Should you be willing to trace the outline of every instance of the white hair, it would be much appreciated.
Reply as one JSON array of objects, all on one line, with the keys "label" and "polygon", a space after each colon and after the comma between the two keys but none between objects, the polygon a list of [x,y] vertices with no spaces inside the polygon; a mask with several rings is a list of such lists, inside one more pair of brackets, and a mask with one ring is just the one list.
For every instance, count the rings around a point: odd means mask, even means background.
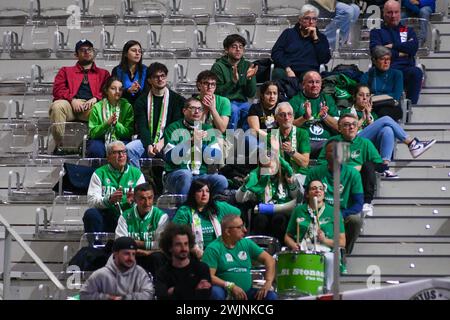
[{"label": "white hair", "polygon": [[119,140],[116,140],[110,143],[106,146],[106,153],[107,155],[111,154],[112,150],[113,147],[116,146],[120,146],[124,148],[126,147],[124,143],[123,142]]},{"label": "white hair", "polygon": [[293,108],[289,102],[280,102],[276,107],[274,113],[276,117],[280,112],[280,109],[283,107],[287,107],[293,114]]},{"label": "white hair", "polygon": [[313,12],[318,18],[319,14],[319,9],[316,7],[310,4],[307,4],[303,5],[300,11],[299,19],[300,18],[302,17],[309,12]]}]

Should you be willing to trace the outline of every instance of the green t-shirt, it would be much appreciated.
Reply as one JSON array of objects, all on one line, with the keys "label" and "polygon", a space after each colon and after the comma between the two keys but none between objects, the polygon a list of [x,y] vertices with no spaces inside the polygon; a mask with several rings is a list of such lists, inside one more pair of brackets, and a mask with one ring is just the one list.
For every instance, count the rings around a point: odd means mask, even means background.
[{"label": "green t-shirt", "polygon": [[[378,151],[371,141],[367,139],[362,137],[356,136],[350,143],[349,147],[350,149],[350,158],[345,163],[353,167],[362,166],[365,162],[382,163],[383,161]],[[326,146],[324,146],[321,151],[318,158],[318,164],[322,164],[327,163],[326,156]],[[331,137],[329,141],[345,141],[342,135]]]},{"label": "green t-shirt", "polygon": [[[300,237],[299,242],[303,239],[309,227],[312,222],[311,216],[308,210],[308,204],[297,205],[290,218],[287,229],[286,233],[290,236],[296,241],[297,223],[297,218],[300,218]],[[334,233],[334,214],[333,207],[325,204],[325,209],[319,218],[319,222],[320,228],[324,233],[327,238],[333,239]],[[340,234],[345,232],[343,219],[341,214],[340,216],[339,222],[340,226]]]},{"label": "green t-shirt", "polygon": [[[198,212],[201,223],[203,238],[204,247],[207,247],[210,243],[216,239],[216,237],[212,223],[209,217],[209,212]],[[179,224],[186,224],[190,225],[194,222],[192,217],[194,212],[192,208],[186,205],[182,205],[177,211],[173,219],[173,222]],[[224,215],[229,214],[241,215],[241,211],[237,208],[231,205],[226,202],[220,201],[215,201],[217,208],[217,218],[220,223]]]},{"label": "green t-shirt", "polygon": [[[169,160],[166,161],[165,166],[165,171],[168,173],[180,169],[185,169],[192,170],[192,166],[194,155],[191,139],[194,130],[186,127],[183,119],[177,120],[179,121],[174,122],[167,127],[164,132],[164,137],[165,145],[164,152],[167,152],[168,146],[174,148],[172,152],[178,152],[182,151],[184,156],[179,159],[181,163],[177,164]],[[219,146],[216,142],[215,135],[215,131],[209,129],[213,129],[211,125],[205,124],[203,122],[201,129],[208,132],[208,136],[202,140],[202,149],[199,153],[199,159],[201,162],[199,170],[199,174],[207,174],[207,167],[204,158],[205,153],[202,151],[207,146],[213,146],[220,150]]]},{"label": "green t-shirt", "polygon": [[[216,104],[215,106],[217,111],[220,116],[226,116],[230,117],[231,115],[231,103],[229,99],[225,97],[218,95],[215,94],[215,100]],[[205,122],[206,123],[211,125],[214,126],[212,116],[213,115],[209,114]],[[200,100],[200,96],[199,95],[195,97]]]},{"label": "green t-shirt", "polygon": [[[351,194],[362,194],[363,192],[361,177],[360,173],[355,169],[348,165],[344,164],[341,166],[340,185],[340,194],[341,208],[342,210],[348,208],[351,204]],[[325,202],[332,206],[334,203],[334,184],[333,173],[328,170],[327,164],[321,164],[310,169],[304,184],[306,187],[312,181],[317,180],[321,181],[325,187]]]},{"label": "green t-shirt", "polygon": [[328,112],[328,116],[336,117],[340,116],[338,110],[332,97],[327,94],[321,93],[318,98],[312,99],[304,96],[303,92],[299,92],[297,95],[290,99],[289,101],[293,108],[294,112],[294,118],[296,119],[303,116],[305,113],[304,103],[309,100],[311,104],[311,110],[314,120],[309,120],[304,123],[302,127],[308,131],[311,140],[316,141],[328,140],[332,136],[336,134],[334,130],[327,125],[324,121],[320,119],[319,113],[321,108],[321,104],[325,104],[329,108]]},{"label": "green t-shirt", "polygon": [[225,281],[233,282],[245,291],[249,290],[252,286],[252,277],[250,271],[252,267],[252,260],[256,260],[264,250],[251,240],[244,238],[237,242],[234,248],[231,249],[226,247],[223,242],[221,236],[219,238],[213,241],[205,250],[202,259],[209,267],[216,270],[216,276]]},{"label": "green t-shirt", "polygon": [[[290,141],[293,148],[297,152],[301,154],[311,153],[311,148],[308,133],[305,129],[293,126],[287,138],[283,138],[280,133],[280,147],[284,141],[285,142]],[[284,158],[292,167],[295,173],[300,173],[306,175],[308,171],[308,167],[303,167],[299,166],[295,160],[288,154],[280,149],[280,156]],[[293,135],[295,130],[295,136]]]}]

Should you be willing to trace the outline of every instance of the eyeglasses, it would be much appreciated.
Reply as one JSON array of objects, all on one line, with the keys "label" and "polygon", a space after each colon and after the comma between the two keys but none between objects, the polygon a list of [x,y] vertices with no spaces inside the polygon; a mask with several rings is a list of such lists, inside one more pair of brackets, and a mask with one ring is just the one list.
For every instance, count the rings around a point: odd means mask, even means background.
[{"label": "eyeglasses", "polygon": [[216,87],[216,82],[205,82],[207,81],[201,83],[201,84],[206,87]]},{"label": "eyeglasses", "polygon": [[279,116],[285,118],[292,117],[293,115],[293,113],[291,112],[282,112],[278,113]]},{"label": "eyeglasses", "polygon": [[380,57],[382,58],[378,58],[377,60],[387,62],[387,61],[391,61],[391,57]]},{"label": "eyeglasses", "polygon": [[316,17],[302,17],[302,20],[312,22],[317,22],[318,18]]},{"label": "eyeglasses", "polygon": [[165,74],[160,74],[158,75],[154,75],[150,77],[153,79],[166,79],[167,77],[167,75]]},{"label": "eyeglasses", "polygon": [[313,186],[308,189],[312,191],[318,191],[316,190],[323,191],[324,191],[324,187],[322,186]]},{"label": "eyeglasses", "polygon": [[127,154],[127,150],[113,150],[111,153],[114,155],[118,155],[122,154],[123,155]]},{"label": "eyeglasses", "polygon": [[195,107],[191,106],[186,108],[190,110],[190,111],[195,113],[196,112],[203,112],[204,110],[204,108],[202,107]]},{"label": "eyeglasses", "polygon": [[242,225],[236,226],[227,227],[227,229],[241,229],[241,230],[245,229],[245,227],[243,223]]},{"label": "eyeglasses", "polygon": [[82,53],[91,53],[95,50],[92,48],[80,48],[78,51]]},{"label": "eyeglasses", "polygon": [[357,126],[357,122],[352,122],[350,123],[342,123],[342,127],[345,128],[355,127]]}]

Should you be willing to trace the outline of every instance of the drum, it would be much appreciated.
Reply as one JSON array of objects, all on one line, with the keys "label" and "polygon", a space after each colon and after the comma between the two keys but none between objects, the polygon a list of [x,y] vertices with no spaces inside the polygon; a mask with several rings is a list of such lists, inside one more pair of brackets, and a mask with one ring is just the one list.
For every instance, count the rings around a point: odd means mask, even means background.
[{"label": "drum", "polygon": [[323,254],[319,253],[311,253],[286,251],[284,252],[280,252],[277,257],[277,278],[276,276],[277,290],[278,294],[282,296],[302,296],[323,294],[326,287],[325,264],[325,258]]}]

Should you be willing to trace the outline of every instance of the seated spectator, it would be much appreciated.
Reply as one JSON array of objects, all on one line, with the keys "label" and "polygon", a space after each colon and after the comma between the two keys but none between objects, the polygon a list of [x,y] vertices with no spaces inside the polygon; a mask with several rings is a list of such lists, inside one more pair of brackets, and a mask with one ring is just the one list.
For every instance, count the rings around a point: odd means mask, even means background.
[{"label": "seated spectator", "polygon": [[[109,72],[96,66],[94,62],[95,54],[93,44],[88,40],[83,39],[77,42],[75,48],[75,56],[78,60],[75,66],[69,67],[62,67],[58,72],[54,80],[53,89],[53,102],[50,107],[49,114],[52,123],[59,123],[75,121],[88,121],[90,112],[94,104],[102,99],[102,94],[101,90],[105,82],[109,76]],[[62,149],[61,145],[64,134],[64,126],[56,126],[52,132],[55,143],[54,155],[63,155],[66,151]]]},{"label": "seated spectator", "polygon": [[[245,137],[247,144],[247,150],[251,151],[255,150],[258,145],[265,147],[268,131],[276,127],[274,112],[277,105],[279,96],[278,87],[276,83],[271,81],[267,81],[260,86],[260,100],[258,103],[252,104],[249,110],[247,121],[250,129],[252,129],[251,134],[247,134]],[[259,141],[259,139],[264,139],[264,141]]]},{"label": "seated spectator", "polygon": [[404,10],[402,10],[402,18],[417,17],[424,20],[419,23],[420,27],[420,31],[418,35],[419,47],[423,47],[424,44],[427,38],[428,28],[428,22],[429,24],[431,14],[435,12],[436,0],[402,0],[401,3]]},{"label": "seated spectator", "polygon": [[251,224],[252,234],[267,235],[274,236],[282,243],[290,214],[296,203],[298,195],[298,188],[293,175],[293,170],[287,161],[280,157],[278,149],[272,153],[270,158],[261,158],[259,165],[256,169],[252,170],[246,179],[243,186],[239,188],[236,194],[236,200],[240,203],[246,203],[250,201],[257,205],[257,211],[254,215]]},{"label": "seated spectator", "polygon": [[142,63],[143,55],[141,44],[135,40],[130,40],[124,44],[120,65],[113,68],[112,75],[117,77],[122,82],[124,90],[123,91],[123,98],[127,99],[129,103],[133,105],[140,94],[144,92],[145,80],[147,77],[147,67]]},{"label": "seated spectator", "polygon": [[[410,137],[400,125],[388,116],[379,118],[372,111],[371,95],[368,87],[364,85],[358,85],[355,96],[355,103],[352,108],[342,111],[341,114],[352,113],[358,117],[358,136],[363,137],[372,141],[379,151],[384,163],[387,167],[392,159],[396,139],[397,140],[407,145],[413,158],[417,158],[432,146],[436,141],[435,139],[422,141],[415,137]],[[398,175],[388,169],[386,169],[382,175],[387,178],[398,178]]]},{"label": "seated spectator", "polygon": [[149,87],[148,91],[143,93],[136,101],[134,107],[134,113],[135,123],[139,139],[130,142],[127,146],[131,164],[136,167],[140,167],[139,159],[149,157],[151,158],[156,157],[163,158],[162,149],[165,143],[163,135],[166,127],[172,123],[182,118],[182,114],[181,109],[185,101],[183,97],[168,88],[167,78],[168,70],[166,66],[160,63],[156,62],[148,66],[146,80]]},{"label": "seated spectator", "polygon": [[84,227],[84,231],[88,233],[97,232],[114,232],[117,226],[118,220],[123,211],[130,208],[133,197],[133,188],[137,185],[145,182],[144,177],[140,170],[127,164],[127,155],[124,143],[120,141],[114,141],[107,145],[106,150],[108,164],[100,167],[95,171],[91,178],[87,194],[87,201],[90,208],[85,213],[83,217]]},{"label": "seated spectator", "polygon": [[227,180],[224,176],[217,174],[207,174],[208,169],[207,165],[219,161],[222,157],[220,148],[216,141],[214,133],[206,131],[213,128],[209,125],[200,122],[203,115],[203,107],[200,101],[195,98],[190,98],[186,102],[183,108],[184,119],[176,121],[167,127],[164,133],[164,140],[165,144],[164,151],[166,163],[165,166],[165,184],[169,193],[180,194],[186,195],[191,185],[192,181],[201,178],[206,179],[211,187],[212,194],[222,193],[228,186]]},{"label": "seated spectator", "polygon": [[405,26],[400,23],[400,1],[389,0],[385,2],[383,9],[383,18],[384,22],[380,29],[372,29],[370,32],[370,47],[371,51],[375,46],[381,45],[392,50],[392,68],[402,71],[404,87],[406,92],[406,97],[411,100],[412,104],[417,104],[421,90],[423,74],[422,70],[416,66],[415,55],[417,54],[418,46],[417,36],[412,28]]},{"label": "seated spectator", "polygon": [[371,53],[373,65],[361,78],[361,83],[366,85],[370,88],[372,93],[376,95],[387,95],[393,98],[396,102],[389,101],[381,102],[373,108],[378,117],[388,116],[397,121],[402,119],[403,113],[401,107],[400,101],[403,91],[403,77],[400,71],[390,67],[391,63],[391,50],[383,46],[377,46],[372,49]]},{"label": "seated spectator", "polygon": [[222,219],[225,214],[232,214],[241,215],[241,211],[237,208],[231,205],[226,202],[213,200],[207,180],[197,179],[192,182],[185,204],[178,209],[173,220],[174,223],[190,225],[193,231],[195,239],[195,245],[193,251],[199,259],[202,257],[204,249],[214,240],[221,235],[222,231],[220,225]]},{"label": "seated spectator", "polygon": [[193,249],[195,242],[190,226],[185,225],[169,224],[163,233],[160,240],[160,247],[171,262],[160,269],[156,275],[155,284],[157,300],[209,300],[211,292],[211,277],[208,265],[201,261],[197,260],[195,256],[191,256],[190,251]]},{"label": "seated spectator", "polygon": [[106,158],[105,145],[108,145],[111,141],[119,140],[125,143],[130,142],[133,131],[134,116],[132,107],[126,99],[122,98],[122,84],[118,78],[113,76],[108,78],[102,90],[104,98],[93,106],[92,110],[89,117],[89,139],[87,143],[87,148],[86,153],[88,158]]},{"label": "seated spectator", "polygon": [[153,275],[155,275],[156,271],[168,261],[159,250],[159,238],[169,220],[168,215],[154,205],[154,187],[149,183],[138,184],[134,189],[134,205],[120,216],[116,230],[116,238],[127,236],[131,237],[136,241],[137,245],[136,259],[138,264]]},{"label": "seated spectator", "polygon": [[322,80],[320,74],[314,71],[305,73],[302,84],[304,89],[289,101],[294,111],[294,125],[301,127],[307,130],[310,138],[311,152],[310,154],[311,158],[316,158],[325,143],[329,138],[337,133],[338,129],[336,117],[338,117],[338,112],[333,98],[329,95],[321,92]]},{"label": "seated spectator", "polygon": [[[374,197],[376,184],[376,176],[375,171],[382,173],[388,170],[388,166],[384,165],[379,153],[371,141],[357,135],[358,127],[358,121],[355,115],[349,113],[341,115],[338,123],[340,132],[341,134],[333,137],[328,141],[343,141],[349,143],[349,147],[350,157],[346,163],[354,168],[361,173],[364,195],[364,199],[363,214],[368,215],[373,215],[373,207],[371,203]],[[326,149],[324,148],[321,152],[318,159],[318,163],[324,163],[327,161],[326,156]]]},{"label": "seated spectator", "polygon": [[231,129],[244,128],[246,131],[247,123],[247,116],[250,105],[247,98],[252,98],[256,92],[256,74],[258,67],[253,65],[247,60],[243,58],[246,44],[246,40],[241,36],[237,34],[227,35],[223,42],[225,55],[216,61],[210,70],[217,75],[217,83],[216,94],[228,98],[231,102],[231,116],[227,127]]},{"label": "seated spectator", "polygon": [[[327,278],[326,284],[328,292],[331,290],[333,281],[333,255],[332,251],[334,247],[334,208],[330,205],[324,202],[325,190],[324,184],[318,180],[313,180],[306,188],[305,195],[306,203],[297,206],[291,216],[284,239],[285,243],[291,250],[298,251],[313,251],[324,252],[326,257],[325,270]],[[345,248],[345,234],[344,223],[341,215],[339,221],[339,247]],[[314,203],[314,197],[317,197],[317,209]],[[345,269],[343,262],[341,260],[341,270]]]},{"label": "seated spectator", "polygon": [[216,74],[208,70],[198,73],[196,84],[200,94],[196,97],[201,101],[204,111],[203,122],[208,124],[219,130],[221,133],[225,133],[228,125],[231,114],[231,105],[229,99],[216,94],[215,93],[217,82],[217,78]]},{"label": "seated spectator", "polygon": [[[209,267],[213,286],[211,295],[213,300],[223,300],[227,299],[244,300],[275,300],[278,296],[271,290],[275,274],[275,259],[251,240],[244,238],[246,229],[241,218],[236,215],[227,215],[223,217],[221,226],[222,230],[222,236],[212,242],[206,249],[202,259]],[[252,262],[256,260],[265,265],[265,285],[260,289],[252,288],[252,276],[251,274]]]},{"label": "seated spectator", "polygon": [[[280,156],[288,162],[293,169],[299,186],[303,186],[308,171],[310,150],[311,150],[308,133],[305,129],[296,127],[293,124],[294,119],[292,106],[287,102],[282,102],[276,107],[275,114],[276,122],[279,128],[279,134]],[[299,190],[299,195],[303,194],[303,190]]]},{"label": "seated spectator", "polygon": [[[339,28],[340,32],[340,44],[342,45],[346,43],[350,40],[349,35],[353,25],[358,20],[360,13],[360,9],[358,5],[354,3],[356,1],[350,0],[343,1],[335,1],[336,4],[335,9],[335,15],[330,23],[326,27],[324,33],[327,38],[331,48],[334,50],[336,42],[336,32]],[[321,9],[321,17],[325,9]],[[322,2],[319,0],[315,1],[320,4]]]},{"label": "seated spectator", "polygon": [[273,47],[271,56],[275,66],[272,77],[274,79],[278,79],[288,77],[296,77],[301,81],[306,72],[312,70],[319,72],[320,65],[328,63],[331,58],[330,47],[326,36],[319,31],[317,27],[317,22],[319,11],[317,8],[309,4],[305,4],[301,9],[298,22],[294,27],[284,30]]},{"label": "seated spectator", "polygon": [[[361,231],[362,223],[360,214],[363,207],[363,201],[364,197],[361,176],[357,170],[351,166],[346,164],[342,164],[340,175],[340,185],[342,189],[340,192],[340,205],[341,211],[344,221],[346,237],[346,250],[347,254],[351,253],[354,245]],[[322,164],[311,168],[308,173],[307,177],[305,181],[305,186],[310,185],[311,181],[318,180],[322,182],[325,187],[325,202],[333,207],[334,203],[334,174],[333,176],[334,166],[333,149],[337,141],[332,139],[325,147],[327,163]]]},{"label": "seated spectator", "polygon": [[80,300],[151,300],[154,296],[154,289],[153,284],[146,271],[141,267],[137,265],[135,260],[137,245],[135,241],[129,237],[121,237],[116,239],[113,245],[113,253],[109,258],[106,266],[95,271],[86,281],[83,285],[80,291]]}]

